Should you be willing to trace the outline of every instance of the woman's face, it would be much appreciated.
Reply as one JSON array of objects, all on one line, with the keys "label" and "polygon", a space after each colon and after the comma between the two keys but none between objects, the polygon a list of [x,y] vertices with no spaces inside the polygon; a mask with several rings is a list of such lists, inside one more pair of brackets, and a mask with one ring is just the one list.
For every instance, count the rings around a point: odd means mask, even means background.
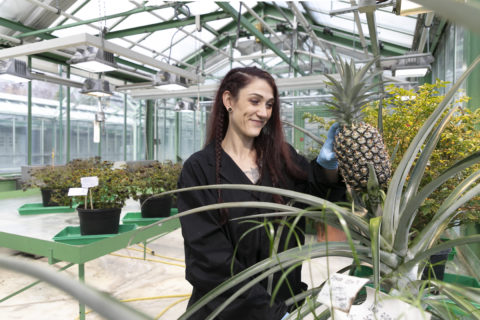
[{"label": "woman's face", "polygon": [[235,100],[228,91],[224,92],[223,97],[224,104],[227,109],[231,106],[232,110],[229,114],[229,126],[228,130],[234,130],[239,135],[250,138],[254,138],[258,136],[263,128],[271,117],[274,104],[274,98],[273,91],[268,82],[259,78],[254,78],[248,85],[240,90]]}]

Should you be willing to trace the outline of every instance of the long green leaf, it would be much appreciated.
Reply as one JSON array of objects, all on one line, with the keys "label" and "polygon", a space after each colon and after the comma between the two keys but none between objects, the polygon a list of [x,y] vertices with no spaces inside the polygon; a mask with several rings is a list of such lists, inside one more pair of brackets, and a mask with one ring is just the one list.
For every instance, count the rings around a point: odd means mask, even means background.
[{"label": "long green leaf", "polygon": [[[236,275],[218,286],[199,300],[180,317],[179,320],[186,319],[210,301],[227,290],[231,289],[245,281],[253,278],[257,273],[263,273],[259,276],[256,276],[255,280],[250,280],[243,288],[236,289],[235,296],[239,295],[255,284],[262,280],[270,274],[278,271],[282,268],[287,268],[292,265],[301,261],[326,256],[326,255],[352,257],[351,249],[347,243],[331,242],[327,251],[325,243],[318,243],[306,245],[300,248],[293,248],[279,254],[275,259],[271,258],[263,260]],[[356,249],[359,254],[359,258],[365,261],[371,262],[369,255],[370,249],[362,246],[357,246]],[[399,264],[399,258],[385,252],[380,252],[381,257],[381,261],[397,259]],[[381,267],[384,271],[390,269],[382,263]]]},{"label": "long green leaf", "polygon": [[151,319],[150,317],[134,309],[129,307],[117,300],[83,284],[65,275],[44,267],[9,257],[0,256],[0,267],[36,278],[49,284],[67,293],[82,303],[87,305],[100,315],[106,319],[133,320],[140,320]]},{"label": "long green leaf", "polygon": [[448,288],[442,286],[441,293],[445,295],[455,302],[455,305],[459,307],[464,310],[469,317],[469,319],[475,319],[480,320],[480,310],[475,307],[471,302],[466,300],[464,297],[463,293],[458,292],[454,292]]},{"label": "long green leaf", "polygon": [[446,241],[434,246],[430,248],[419,252],[415,254],[412,253],[413,258],[405,262],[398,267],[395,273],[400,274],[404,273],[409,270],[417,264],[427,259],[432,255],[443,250],[455,247],[473,243],[480,243],[480,235],[472,235],[470,236],[465,236],[451,240]]},{"label": "long green leaf", "polygon": [[[206,304],[227,290],[231,289],[246,280],[250,280],[245,285],[240,288],[236,288],[235,293],[235,298],[262,280],[269,275],[289,266],[309,258],[325,256],[328,252],[325,249],[324,243],[311,245],[307,250],[301,250],[294,248],[281,253],[275,258],[269,258],[261,261],[237,274],[237,275],[222,283],[200,299],[185,312],[178,320],[182,320],[187,319],[198,310]],[[337,254],[349,254],[349,248],[344,243],[336,243],[329,246],[342,249],[329,249]],[[223,310],[228,305],[224,303],[217,308],[211,316],[217,314]],[[261,275],[255,277],[259,272]],[[250,281],[254,277],[256,278]]]},{"label": "long green leaf", "polygon": [[[325,221],[328,224],[340,229],[344,228],[333,211],[324,213],[322,210],[316,211],[315,212],[315,208],[306,208],[304,212],[299,210],[299,211],[293,213],[287,211],[283,212],[265,213],[250,215],[244,218],[263,218],[268,217],[291,216],[302,214],[307,217],[316,221],[321,222]],[[368,234],[369,227],[367,222],[363,218],[359,217],[351,213],[347,215],[341,215],[350,229],[344,231],[350,234],[357,234],[361,235],[350,228],[355,227],[357,227],[364,234]],[[387,250],[391,249],[387,245],[386,241],[381,236],[380,240],[381,248]],[[242,219],[241,217],[236,219]],[[361,236],[364,238],[366,236]],[[359,238],[355,238],[359,240]]]},{"label": "long green leaf", "polygon": [[402,212],[396,234],[395,235],[395,242],[394,249],[402,254],[402,250],[405,246],[404,244],[408,242],[409,231],[419,207],[430,194],[431,194],[446,181],[458,173],[480,161],[480,151],[479,151],[461,160],[449,168],[443,173],[421,189],[419,193],[415,197],[411,199],[406,207]]},{"label": "long green leaf", "polygon": [[443,119],[432,134],[432,135],[426,143],[414,167],[410,176],[410,179],[403,195],[402,204],[400,210],[402,211],[411,199],[413,197],[417,194],[419,186],[423,177],[426,167],[431,156],[440,138],[443,131],[448,124],[450,120],[457,108],[452,108]]},{"label": "long green leaf", "polygon": [[473,302],[480,304],[480,288],[471,287],[460,285],[454,285],[456,284],[435,280],[430,280],[430,283],[434,285],[437,288],[442,291],[445,289],[449,290],[452,293],[456,294],[461,295],[465,298],[470,300]]},{"label": "long green leaf", "polygon": [[462,1],[440,0],[413,0],[413,2],[417,2],[427,8],[432,9],[435,13],[440,15],[446,18],[450,21],[457,23],[466,27],[472,31],[480,35],[480,21],[478,18],[480,14],[480,4],[476,1]]},{"label": "long green leaf", "polygon": [[380,250],[379,241],[381,221],[382,217],[381,216],[370,219],[370,228],[371,246],[372,258],[373,262],[374,282],[374,286],[376,290],[380,290]]},{"label": "long green leaf", "polygon": [[456,213],[457,209],[469,201],[474,197],[480,193],[480,183],[465,193],[465,194],[442,211],[437,212],[433,218],[414,240],[411,246],[410,250],[414,255],[428,247],[428,246],[432,241],[436,241],[445,228],[447,224],[450,220]]},{"label": "long green leaf", "polygon": [[296,129],[300,131],[309,137],[316,142],[321,146],[324,144],[325,140],[321,138],[316,136],[310,132],[303,128],[292,123],[288,121],[282,120],[282,124],[283,123]]},{"label": "long green leaf", "polygon": [[439,105],[426,121],[412,141],[399,164],[390,182],[384,207],[384,217],[382,225],[382,233],[389,243],[393,246],[394,237],[399,222],[400,206],[403,188],[409,173],[411,167],[415,159],[425,140],[433,128],[434,125],[448,106],[451,100],[463,82],[475,68],[480,61],[479,55],[451,88]]}]

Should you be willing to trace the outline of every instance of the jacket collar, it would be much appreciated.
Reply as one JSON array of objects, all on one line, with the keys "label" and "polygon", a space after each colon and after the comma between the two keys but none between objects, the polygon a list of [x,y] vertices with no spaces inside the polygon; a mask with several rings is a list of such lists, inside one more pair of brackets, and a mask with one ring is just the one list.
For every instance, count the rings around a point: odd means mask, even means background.
[{"label": "jacket collar", "polygon": [[[245,175],[237,165],[223,149],[221,151],[220,175],[225,182],[225,183],[238,184],[252,184],[251,182]],[[215,170],[215,145],[213,142],[204,147],[207,154],[207,161],[208,165],[214,167],[211,169]],[[259,185],[266,186],[271,186],[272,184],[270,175],[268,171],[265,171],[259,184]],[[261,192],[251,192],[252,195],[259,200],[266,201],[270,201],[271,197],[270,194],[265,193]]]}]

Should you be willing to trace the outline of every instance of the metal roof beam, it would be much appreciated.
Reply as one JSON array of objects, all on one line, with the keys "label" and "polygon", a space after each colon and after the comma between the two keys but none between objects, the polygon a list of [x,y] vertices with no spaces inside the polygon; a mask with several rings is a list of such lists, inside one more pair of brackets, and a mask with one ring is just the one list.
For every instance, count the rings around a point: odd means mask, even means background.
[{"label": "metal roof beam", "polygon": [[[24,25],[18,22],[16,22],[3,18],[0,17],[0,25],[15,31],[26,32],[36,31],[35,30],[35,29]],[[51,39],[55,38],[54,36],[50,35],[42,34],[44,35],[39,35],[40,38],[45,39]]]},{"label": "metal roof beam", "polygon": [[199,80],[199,75],[192,73],[180,68],[168,64],[128,49],[121,46],[89,34],[81,34],[68,37],[51,39],[35,43],[25,44],[20,46],[8,48],[0,50],[0,59],[5,59],[15,57],[47,52],[54,50],[63,49],[81,46],[86,46],[90,45],[99,48],[103,48],[108,51],[129,59],[166,71],[173,73],[194,81]]},{"label": "metal roof beam", "polygon": [[[155,24],[146,25],[133,28],[109,32],[105,34],[105,39],[110,39],[129,36],[139,34],[146,33],[174,28],[178,28],[183,26],[195,24],[195,17],[193,16],[188,18],[180,20],[168,21]],[[212,13],[204,14],[199,17],[202,22],[207,22],[225,18],[229,17],[229,15],[223,12],[216,12]]]},{"label": "metal roof beam", "polygon": [[147,12],[164,8],[171,6],[169,5],[165,5],[161,6],[148,6],[140,8],[133,9],[128,11],[115,14],[107,16],[95,18],[69,24],[64,25],[60,25],[55,27],[26,32],[14,37],[21,38],[32,36],[38,36],[39,34],[48,33],[58,30],[69,28],[92,23],[100,21],[107,20],[115,18],[129,16],[134,14],[143,12]]},{"label": "metal roof beam", "polygon": [[[283,60],[290,65],[298,72],[302,75],[305,75],[305,72],[295,63],[290,61],[290,59],[267,38],[254,26],[243,16],[240,16],[240,22],[250,33],[256,37],[265,45],[279,56]],[[238,22],[238,13],[229,3],[223,2],[216,2],[216,4],[231,16],[234,20]]]},{"label": "metal roof beam", "polygon": [[328,58],[331,63],[334,64],[334,63],[330,56],[332,56],[327,52],[325,44],[318,38],[316,34],[311,27],[311,22],[310,24],[294,2],[289,2],[288,5],[290,9],[291,9],[293,13],[298,19],[300,23],[307,32],[312,40],[317,46],[321,48],[321,49]]}]

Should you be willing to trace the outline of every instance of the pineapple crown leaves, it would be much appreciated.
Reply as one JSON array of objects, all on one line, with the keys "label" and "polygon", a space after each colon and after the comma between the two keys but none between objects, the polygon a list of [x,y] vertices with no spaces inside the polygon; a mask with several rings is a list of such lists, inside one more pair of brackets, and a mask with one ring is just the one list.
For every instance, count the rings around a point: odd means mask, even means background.
[{"label": "pineapple crown leaves", "polygon": [[352,123],[353,121],[361,118],[361,112],[371,96],[376,94],[376,92],[370,91],[382,83],[374,83],[373,80],[381,71],[377,71],[370,73],[367,72],[376,61],[375,58],[360,68],[356,68],[353,59],[349,62],[345,61],[338,57],[334,59],[339,72],[340,80],[336,80],[332,75],[324,74],[330,82],[326,82],[329,88],[329,93],[331,93],[335,100],[324,102],[331,107],[331,112],[333,116],[343,123]]}]

